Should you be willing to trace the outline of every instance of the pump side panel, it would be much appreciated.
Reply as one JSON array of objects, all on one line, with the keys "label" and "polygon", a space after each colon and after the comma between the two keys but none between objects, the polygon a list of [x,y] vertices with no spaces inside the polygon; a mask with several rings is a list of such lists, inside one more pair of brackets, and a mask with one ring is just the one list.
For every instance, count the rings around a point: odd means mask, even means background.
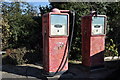
[{"label": "pump side panel", "polygon": [[82,64],[86,66],[90,66],[91,65],[90,62],[90,37],[91,33],[90,35],[91,31],[90,33],[91,29],[91,21],[92,17],[88,16],[86,16],[82,18],[82,26],[81,24],[82,32]]},{"label": "pump side panel", "polygon": [[[61,61],[63,66],[64,62],[65,64],[65,66],[62,71],[64,71],[68,70],[68,58],[66,64],[65,62],[67,56],[68,50],[68,43],[67,39],[69,38],[65,37],[67,38],[53,37],[51,38],[49,38],[49,72],[56,72],[59,67],[61,63]],[[63,58],[64,61],[62,63],[62,60]]]},{"label": "pump side panel", "polygon": [[49,20],[48,22],[49,19],[48,14],[44,14],[42,17],[42,28],[43,42],[43,52],[42,50],[43,54],[43,64],[44,70],[48,71],[49,70],[48,66],[49,68],[49,62],[48,64],[49,60],[49,57],[48,50],[49,52],[48,48],[49,50],[48,45],[49,47],[48,41],[49,31],[48,33],[49,28],[48,30],[49,26],[48,28],[49,24]]},{"label": "pump side panel", "polygon": [[90,40],[91,44],[90,42],[90,52],[91,64],[92,66],[96,66],[103,65],[104,61],[104,56],[105,42],[105,36],[92,36]]}]

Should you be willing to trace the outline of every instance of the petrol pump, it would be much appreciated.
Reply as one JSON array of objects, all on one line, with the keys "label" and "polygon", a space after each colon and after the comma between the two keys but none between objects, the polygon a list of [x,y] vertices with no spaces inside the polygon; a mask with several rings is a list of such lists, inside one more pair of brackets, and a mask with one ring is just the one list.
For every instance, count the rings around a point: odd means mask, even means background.
[{"label": "petrol pump", "polygon": [[66,72],[64,71],[68,70],[68,60],[66,60],[67,55],[68,51],[68,44],[69,28],[69,14],[67,12],[69,11],[54,9],[53,8],[52,12],[47,13],[42,16],[42,27],[43,43],[43,67],[46,72],[50,74],[53,74],[57,72]]},{"label": "petrol pump", "polygon": [[90,15],[84,16],[82,18],[82,25],[81,23],[82,31],[82,64],[89,67],[102,66],[104,66],[104,57],[105,41],[105,35],[106,29],[105,31],[106,25],[106,16],[104,15],[97,15],[97,13],[95,12],[91,13]]}]

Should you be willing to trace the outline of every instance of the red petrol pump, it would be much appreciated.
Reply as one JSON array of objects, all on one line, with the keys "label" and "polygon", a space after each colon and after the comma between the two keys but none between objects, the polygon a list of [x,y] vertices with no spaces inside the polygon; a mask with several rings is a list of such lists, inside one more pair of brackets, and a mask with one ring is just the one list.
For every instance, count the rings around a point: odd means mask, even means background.
[{"label": "red petrol pump", "polygon": [[[69,12],[67,10],[63,10],[53,9],[53,12],[51,12],[47,13],[42,16],[42,27],[43,43],[43,67],[46,72],[50,74],[53,74],[57,72],[64,72],[68,70],[68,60],[66,60],[67,55],[68,51],[68,44],[69,28],[69,14],[65,12]],[[61,67],[64,66],[63,68]]]},{"label": "red petrol pump", "polygon": [[105,34],[106,30],[105,32],[106,24],[106,16],[104,15],[97,15],[96,11],[95,13],[93,13],[87,16],[83,16],[82,19],[82,25],[81,23],[82,31],[82,64],[89,67],[100,66],[104,65],[104,57],[105,41]]}]

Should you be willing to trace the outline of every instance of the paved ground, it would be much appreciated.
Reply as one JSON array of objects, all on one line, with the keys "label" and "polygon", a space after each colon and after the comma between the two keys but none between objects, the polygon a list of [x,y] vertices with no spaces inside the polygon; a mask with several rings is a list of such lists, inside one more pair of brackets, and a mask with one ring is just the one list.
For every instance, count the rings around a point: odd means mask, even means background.
[{"label": "paved ground", "polygon": [[42,67],[41,66],[37,66],[32,64],[27,64],[25,65],[19,66],[7,65],[3,65],[2,68],[2,78],[27,78],[25,79],[30,78],[34,79],[33,78],[35,79],[39,79],[43,78],[42,73],[41,75]]},{"label": "paved ground", "polygon": [[21,66],[5,65],[2,66],[2,77],[3,79],[1,80],[15,80],[13,79],[18,80],[20,79],[25,80],[23,79],[28,80],[58,80],[59,77],[59,80],[71,80],[75,79],[80,80],[120,80],[120,61],[112,61],[110,62],[105,62],[105,68],[99,68],[98,70],[98,68],[90,70],[87,68],[86,68],[80,64],[69,64],[69,70],[63,74],[62,75],[58,75],[53,77],[45,77],[42,73],[44,72],[42,66],[40,65],[26,64]]}]

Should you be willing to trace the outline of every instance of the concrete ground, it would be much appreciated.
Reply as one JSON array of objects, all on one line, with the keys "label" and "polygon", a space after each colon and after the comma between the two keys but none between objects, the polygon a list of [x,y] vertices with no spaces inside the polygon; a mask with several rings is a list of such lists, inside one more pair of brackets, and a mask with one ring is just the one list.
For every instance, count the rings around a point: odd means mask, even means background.
[{"label": "concrete ground", "polygon": [[99,68],[91,69],[93,70],[84,67],[83,65],[79,64],[69,64],[69,70],[63,74],[61,75],[57,75],[53,77],[45,77],[43,74],[43,69],[42,65],[40,65],[28,64],[15,66],[11,65],[2,65],[2,80],[22,80],[20,79],[25,80],[59,80],[57,79],[62,80],[75,80],[73,79],[78,80],[120,80],[120,61],[106,61],[105,63],[105,67],[103,68],[104,67]]},{"label": "concrete ground", "polygon": [[45,77],[41,75],[43,74],[41,74],[42,72],[41,71],[43,70],[40,64],[39,66],[37,65],[38,66],[31,64],[26,64],[24,65],[15,66],[11,65],[3,65],[2,68],[2,77],[3,79],[8,78],[8,79],[13,78],[26,79],[34,79],[39,80]]}]

